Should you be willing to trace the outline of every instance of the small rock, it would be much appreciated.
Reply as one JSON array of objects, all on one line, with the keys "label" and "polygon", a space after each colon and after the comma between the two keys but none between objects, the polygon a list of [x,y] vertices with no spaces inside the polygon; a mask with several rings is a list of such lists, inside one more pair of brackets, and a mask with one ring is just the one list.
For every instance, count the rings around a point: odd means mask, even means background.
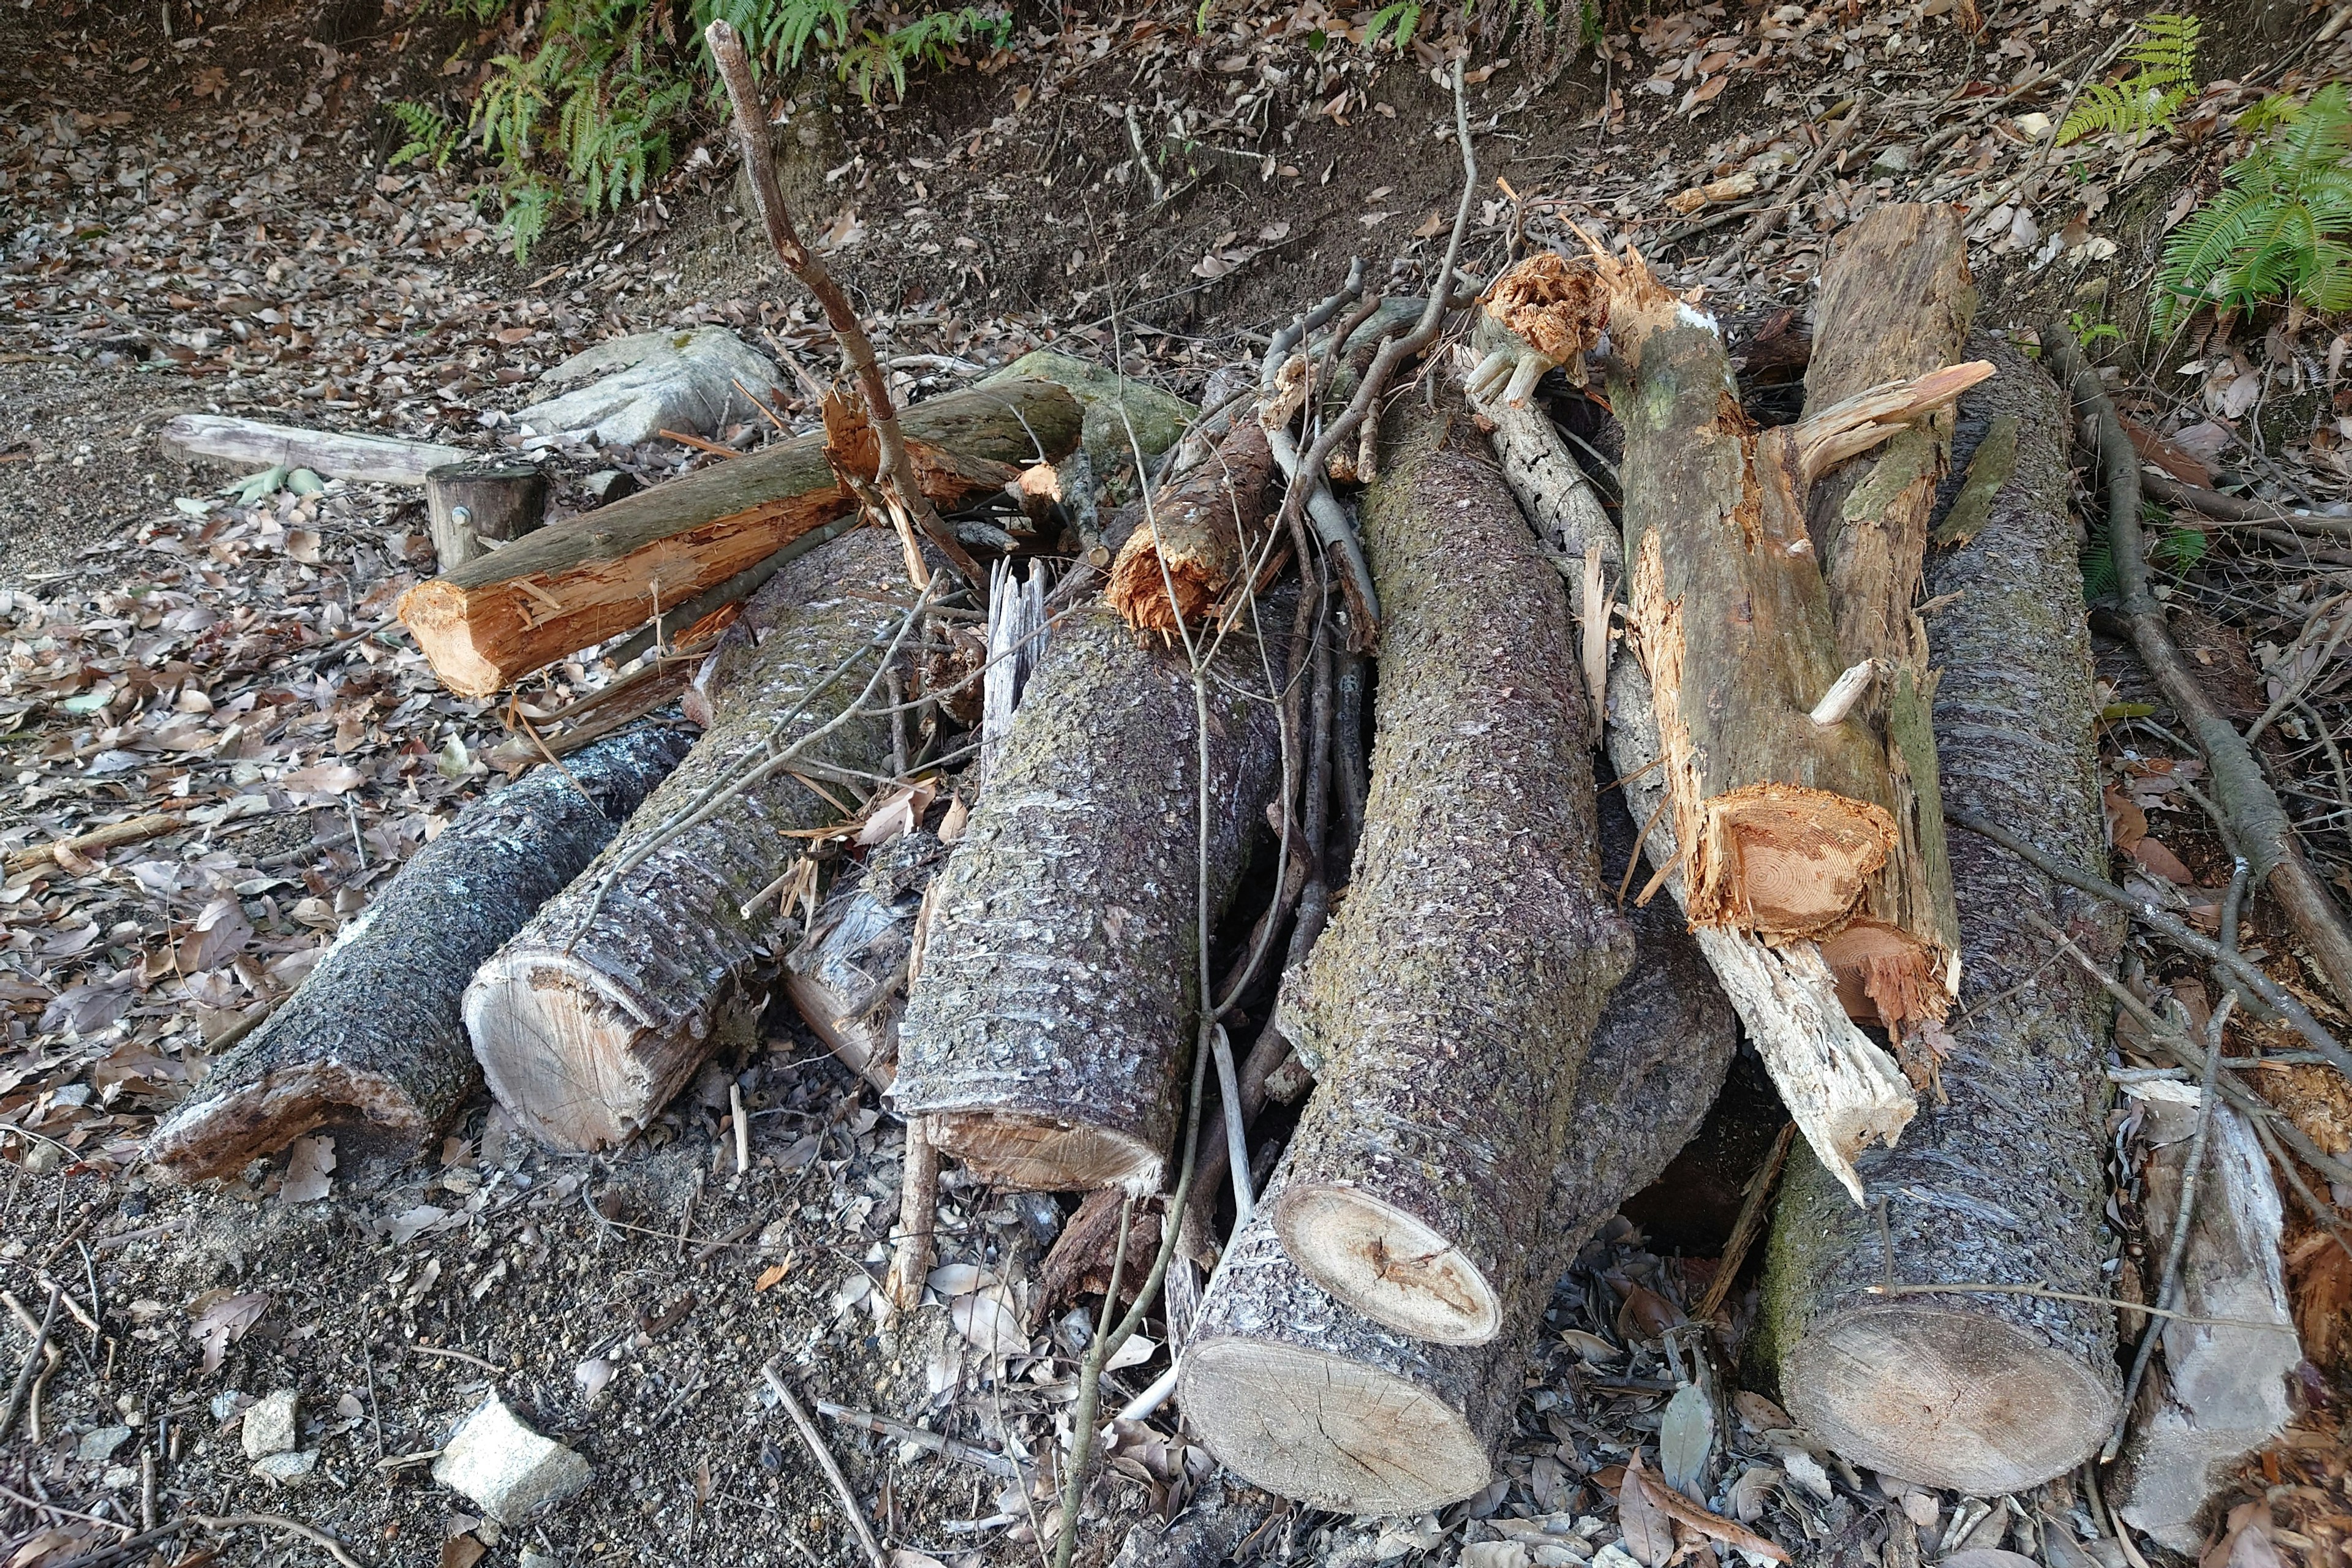
[{"label": "small rock", "polygon": [[241,1430],[244,1451],[249,1459],[260,1460],[292,1451],[297,1444],[297,1392],[286,1389],[265,1397],[246,1411]]},{"label": "small rock", "polygon": [[1880,149],[1874,159],[1870,171],[1874,174],[1900,174],[1909,172],[1914,165],[1916,155],[1910,147],[1904,145],[1893,145]]},{"label": "small rock", "polygon": [[125,1425],[95,1429],[83,1436],[78,1445],[77,1458],[85,1463],[99,1463],[110,1459],[117,1449],[133,1436],[132,1429]]},{"label": "small rock", "polygon": [[253,1472],[281,1486],[288,1485],[311,1473],[319,1458],[319,1449],[282,1452],[268,1456],[253,1466]]},{"label": "small rock", "polygon": [[662,429],[708,435],[730,423],[760,418],[759,408],[782,389],[775,366],[723,327],[704,327],[688,331],[643,333],[609,342],[575,355],[543,374],[542,383],[556,385],[599,376],[586,387],[524,408],[513,418],[541,434],[588,431],[605,446],[633,445],[652,439]]},{"label": "small rock", "polygon": [[139,1485],[141,1480],[141,1470],[129,1466],[112,1465],[106,1468],[100,1484],[109,1491],[127,1491]]},{"label": "small rock", "polygon": [[495,1393],[459,1426],[433,1468],[434,1479],[478,1505],[491,1517],[508,1523],[519,1522],[541,1508],[576,1493],[588,1484],[593,1473],[588,1462],[573,1451],[520,1424]]},{"label": "small rock", "polygon": [[555,1557],[527,1548],[520,1554],[520,1568],[559,1568],[559,1562]]}]

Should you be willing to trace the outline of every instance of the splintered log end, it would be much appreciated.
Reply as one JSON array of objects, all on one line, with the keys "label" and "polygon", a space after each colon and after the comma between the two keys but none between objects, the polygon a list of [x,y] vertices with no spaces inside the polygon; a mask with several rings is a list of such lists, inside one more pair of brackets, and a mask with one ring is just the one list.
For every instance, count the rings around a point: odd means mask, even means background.
[{"label": "splintered log end", "polygon": [[277,1153],[295,1139],[322,1127],[359,1125],[374,1140],[412,1152],[438,1129],[406,1089],[383,1074],[330,1059],[294,1064],[211,1095],[203,1089],[159,1125],[145,1145],[146,1159],[173,1179],[189,1182],[233,1177],[253,1161]]},{"label": "splintered log end", "polygon": [[1478,1344],[1493,1339],[1502,1324],[1500,1294],[1465,1253],[1434,1229],[1363,1188],[1329,1183],[1297,1183],[1287,1186],[1274,1210],[1273,1222],[1292,1261],[1326,1290],[1378,1321],[1421,1340],[1447,1344]]},{"label": "splintered log end", "polygon": [[469,619],[467,591],[444,578],[434,578],[408,589],[396,603],[395,613],[412,635],[437,678],[454,693],[468,699],[484,699],[496,693],[505,683],[507,673],[477,645],[477,625]]},{"label": "splintered log end", "polygon": [[1165,1172],[1162,1155],[1136,1139],[1108,1128],[984,1109],[971,1109],[950,1112],[926,1111],[931,1143],[983,1180],[1023,1191],[1066,1192],[1118,1187],[1142,1198],[1159,1191]]},{"label": "splintered log end", "polygon": [[1598,268],[1589,261],[1573,262],[1548,250],[1530,257],[1505,271],[1488,289],[1482,302],[1486,314],[1556,365],[1566,365],[1579,381],[1582,355],[1597,346],[1609,323],[1610,298]]},{"label": "splintered log end", "polygon": [[529,1133],[550,1148],[589,1152],[621,1145],[642,1131],[699,1060],[698,1043],[671,1051],[626,1012],[584,965],[554,953],[502,952],[483,967],[465,994],[465,1018],[473,1048],[493,1096]]},{"label": "splintered log end", "polygon": [[2067,1472],[2095,1452],[2114,1424],[2118,1396],[2095,1369],[2018,1322],[1918,1298],[1843,1312],[1798,1341],[1780,1370],[1790,1411],[1806,1430],[1858,1465],[1983,1497],[2018,1492]]},{"label": "splintered log end", "polygon": [[1892,816],[1881,805],[1805,786],[1767,782],[1745,785],[1706,800],[1691,879],[1688,915],[1697,923],[1737,926],[1769,936],[1802,939],[1834,930],[1846,920],[1898,839]]},{"label": "splintered log end", "polygon": [[1851,1016],[1899,1031],[1908,1025],[1944,1021],[1953,999],[1947,987],[1949,962],[1907,931],[1878,921],[1859,918],[1820,942],[1820,952],[1836,977],[1840,998]]},{"label": "splintered log end", "polygon": [[1205,617],[1229,585],[1212,563],[1162,553],[1147,528],[1129,533],[1112,566],[1105,599],[1130,626],[1141,630],[1175,634],[1181,624],[1195,623]]},{"label": "splintered log end", "polygon": [[1194,1342],[1181,1358],[1179,1395],[1185,1416],[1218,1460],[1257,1487],[1317,1507],[1359,1514],[1414,1514],[1455,1501],[1487,1486],[1494,1476],[1486,1447],[1460,1411],[1422,1384],[1349,1358],[1282,1342],[1236,1337]]}]

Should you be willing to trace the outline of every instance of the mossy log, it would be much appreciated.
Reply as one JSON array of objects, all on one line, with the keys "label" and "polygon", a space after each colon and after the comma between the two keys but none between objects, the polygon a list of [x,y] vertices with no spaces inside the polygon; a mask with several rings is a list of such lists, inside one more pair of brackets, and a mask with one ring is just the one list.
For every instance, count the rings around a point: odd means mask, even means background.
[{"label": "mossy log", "polygon": [[[824,436],[813,432],[703,469],[537,531],[408,590],[397,611],[445,685],[464,696],[485,697],[564,657],[642,626],[763,562],[802,535],[851,513],[855,502],[828,461]],[[900,420],[923,491],[939,507],[1003,486],[1011,464],[1060,458],[1077,446],[1082,411],[1070,392],[1049,382],[1020,379],[951,393],[908,408]]]},{"label": "mossy log", "polygon": [[[1569,1113],[1575,1130],[1552,1176],[1543,1226],[1514,1320],[1482,1346],[1434,1344],[1385,1328],[1331,1298],[1286,1257],[1266,1215],[1285,1195],[1279,1174],[1254,1222],[1233,1244],[1207,1294],[1181,1358],[1178,1396],[1188,1422],[1220,1460],[1259,1486],[1319,1506],[1362,1513],[1421,1511],[1478,1491],[1493,1480],[1492,1455],[1507,1428],[1550,1286],[1625,1198],[1654,1180],[1699,1128],[1722,1085],[1738,1045],[1737,1021],[1676,910],[1663,901],[1633,915],[1636,957],[1601,1015]],[[1602,805],[1603,865],[1615,867],[1633,849],[1634,826],[1621,807]]]},{"label": "mossy log", "polygon": [[1594,1020],[1631,955],[1631,940],[1598,871],[1588,711],[1563,593],[1470,419],[1458,414],[1423,416],[1415,403],[1387,432],[1388,460],[1362,505],[1361,528],[1384,614],[1370,798],[1349,895],[1304,965],[1285,979],[1282,1027],[1319,1080],[1291,1143],[1289,1184],[1273,1218],[1288,1255],[1326,1289],[1381,1322],[1423,1338],[1467,1344],[1493,1338],[1511,1311],[1544,1219],[1538,1196],[1570,1132],[1566,1116]]},{"label": "mossy log", "polygon": [[[1280,776],[1280,731],[1264,671],[1286,669],[1295,589],[1283,586],[1242,617],[1219,647],[1204,685],[1205,742],[1185,655],[1153,635],[1148,645],[1099,602],[1058,620],[935,892],[921,964],[904,1013],[894,1102],[906,1116],[924,1118],[933,1142],[986,1179],[1033,1190],[1158,1189],[1180,1117],[1199,1010],[1201,900],[1212,922],[1233,896]],[[1200,785],[1202,750],[1209,777],[1204,829]]]},{"label": "mossy log", "polygon": [[[2064,888],[1984,840],[1961,832],[1951,847],[1969,985],[1940,1072],[1942,1101],[1924,1107],[1899,1147],[1864,1153],[1855,1163],[1874,1201],[1857,1209],[1819,1168],[1795,1162],[1778,1198],[1765,1290],[1763,1357],[1777,1366],[1783,1400],[1806,1428],[1858,1464],[1979,1496],[2014,1491],[2065,1472],[2097,1450],[2119,1401],[2112,1311],[2095,1305],[2020,1295],[1879,1294],[1882,1285],[2032,1284],[2092,1297],[2106,1295],[2102,1069],[2108,1006],[2097,985],[2053,956],[2027,911],[2073,931],[2094,952],[2111,952],[2121,937],[2115,910]],[[2007,826],[2057,858],[2097,871],[2105,846],[2092,730],[2097,710],[2068,496],[2065,404],[2042,372],[2004,345],[1992,352],[2000,374],[1961,403],[1957,450],[1969,457],[1992,421],[2014,422],[2015,464],[1972,538],[1928,561],[1930,592],[1956,597],[1928,622],[1931,655],[1943,672],[1934,703],[1945,799]]]},{"label": "mossy log", "polygon": [[461,995],[478,966],[585,866],[689,748],[692,731],[680,722],[656,721],[607,738],[572,755],[562,769],[541,768],[474,803],[414,856],[342,932],[289,999],[215,1064],[198,1087],[151,1135],[146,1153],[158,1169],[185,1180],[227,1175],[320,1126],[353,1129],[367,1141],[411,1152],[438,1134],[480,1080],[461,1022]]},{"label": "mossy log", "polygon": [[[754,905],[800,852],[793,833],[831,824],[840,814],[830,797],[788,764],[746,783],[770,759],[848,712],[877,678],[887,647],[906,614],[890,597],[907,593],[898,541],[887,530],[858,529],[779,572],[747,610],[744,624],[768,626],[728,681],[703,689],[711,726],[674,773],[644,802],[606,851],[484,965],[465,996],[465,1019],[491,1091],[531,1134],[557,1148],[592,1150],[621,1144],[644,1128],[709,1054],[755,1021],[765,994],[759,970],[772,933],[772,913]],[[892,730],[877,695],[795,759],[803,776],[846,768],[870,775],[888,772]]]}]

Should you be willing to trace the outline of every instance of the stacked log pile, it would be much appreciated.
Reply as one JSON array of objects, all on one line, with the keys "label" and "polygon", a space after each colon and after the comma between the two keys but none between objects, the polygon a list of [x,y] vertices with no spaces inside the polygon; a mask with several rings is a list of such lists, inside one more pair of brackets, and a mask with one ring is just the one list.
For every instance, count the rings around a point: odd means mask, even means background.
[{"label": "stacked log pile", "polygon": [[[478,693],[611,638],[680,710],[569,753],[463,816],[157,1137],[158,1162],[186,1177],[226,1173],[324,1121],[359,1116],[420,1141],[482,1079],[523,1129],[565,1151],[626,1145],[709,1059],[751,1041],[773,993],[908,1123],[901,1249],[885,1292],[901,1312],[920,1303],[941,1162],[998,1187],[1090,1195],[1049,1271],[1141,1288],[1129,1319],[1088,1349],[1067,1472],[1083,1482],[1103,1359],[1152,1310],[1179,1350],[1137,1413],[1170,1398],[1212,1453],[1253,1484],[1331,1510],[1418,1512],[1489,1487],[1552,1289],[1586,1243],[1698,1132],[1744,1037],[1806,1140],[1773,1204],[1754,1356],[1804,1427],[1855,1461],[1918,1482],[2002,1492],[2051,1479],[2097,1452],[2125,1403],[2103,1270],[2105,992],[2052,954],[2048,930],[2095,958],[2116,947],[2114,906],[2068,885],[2102,861],[2090,675],[2057,388],[2009,342],[1977,336],[1958,214],[1889,205],[1853,225],[1829,258],[1801,418],[1761,428],[1742,410],[1723,331],[1633,257],[1535,258],[1492,286],[1467,354],[1423,363],[1421,393],[1378,413],[1388,381],[1433,343],[1447,306],[1364,299],[1360,279],[1294,321],[1115,514],[1077,448],[1079,404],[1051,383],[1001,381],[870,418],[836,394],[827,429],[518,538],[411,592],[401,611],[453,689]],[[1570,454],[1540,389],[1605,383],[1625,450],[1613,502]],[[1945,826],[1946,803],[2027,839],[2041,860]],[[359,1016],[388,990],[418,1016]]]}]

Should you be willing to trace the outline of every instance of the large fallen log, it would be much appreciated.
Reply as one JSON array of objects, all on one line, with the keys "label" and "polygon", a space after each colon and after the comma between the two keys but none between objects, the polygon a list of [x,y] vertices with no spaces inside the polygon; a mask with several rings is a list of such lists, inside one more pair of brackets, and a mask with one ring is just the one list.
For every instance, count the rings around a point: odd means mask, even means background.
[{"label": "large fallen log", "polygon": [[[1924,1107],[1898,1147],[1866,1152],[1855,1162],[1876,1201],[1858,1209],[1817,1165],[1793,1161],[1778,1201],[1765,1290],[1766,1361],[1777,1363],[1783,1398],[1806,1429],[1858,1464],[1980,1496],[2012,1491],[2064,1472],[2098,1449],[2119,1402],[2111,1310],[2041,1294],[1968,1292],[1970,1283],[2104,1297],[2102,1056],[2109,1008],[2097,986],[2052,955],[2029,910],[2105,952],[2120,940],[2114,912],[1965,832],[1951,842],[1969,991],[1939,1074],[1944,1100]],[[2015,465],[1972,538],[1929,561],[1931,591],[1958,596],[1929,621],[1931,653],[1943,672],[1934,702],[1945,799],[2030,837],[2052,856],[2094,869],[2105,856],[2094,742],[2095,693],[2068,497],[2064,403],[2042,372],[2002,345],[1998,376],[1961,404],[1958,448],[1972,458],[1990,420],[2015,421]]]},{"label": "large fallen log", "polygon": [[831,824],[840,812],[814,779],[887,773],[892,742],[879,693],[886,658],[908,613],[888,595],[906,593],[897,539],[883,529],[858,529],[780,572],[745,613],[742,662],[724,661],[731,678],[701,689],[710,726],[686,760],[642,805],[606,851],[484,964],[465,995],[465,1021],[491,1091],[530,1133],[560,1149],[615,1146],[641,1131],[708,1056],[755,1022],[765,988],[755,982],[772,928],[758,900],[795,857],[794,833]]},{"label": "large fallen log", "polygon": [[1613,910],[1594,855],[1591,730],[1563,593],[1467,417],[1419,415],[1417,401],[1390,429],[1382,476],[1365,495],[1360,523],[1384,616],[1370,794],[1349,896],[1303,966],[1285,977],[1281,1026],[1319,1081],[1290,1144],[1288,1185],[1273,1218],[1287,1254],[1328,1291],[1383,1324],[1425,1339],[1469,1344],[1493,1338],[1510,1315],[1543,1220],[1538,1195],[1570,1132],[1565,1117],[1595,1018],[1630,956],[1630,935]]},{"label": "large fallen log", "polygon": [[446,1125],[479,1080],[460,1019],[461,994],[478,965],[583,868],[688,749],[692,733],[685,724],[656,721],[604,740],[572,756],[562,770],[544,767],[469,805],[442,833],[419,849],[333,944],[290,998],[218,1061],[194,1091],[151,1135],[146,1152],[159,1169],[186,1180],[229,1174],[319,1126],[355,1127],[371,1139],[411,1152]]},{"label": "large fallen log", "polygon": [[[1472,1494],[1492,1482],[1494,1448],[1507,1429],[1549,1286],[1626,1197],[1652,1182],[1698,1130],[1723,1083],[1738,1042],[1737,1021],[1676,911],[1664,902],[1634,914],[1635,960],[1601,1013],[1569,1117],[1576,1130],[1551,1180],[1544,1228],[1515,1320],[1484,1346],[1434,1344],[1387,1329],[1330,1298],[1284,1254],[1265,1211],[1283,1200],[1281,1175],[1215,1275],[1180,1363],[1179,1397],[1187,1420],[1218,1459],[1259,1486],[1319,1506],[1362,1513],[1420,1511]],[[1633,851],[1634,826],[1621,808],[1603,805],[1603,864],[1615,868]]]},{"label": "large fallen log", "polygon": [[[906,1116],[925,1118],[933,1142],[987,1180],[1045,1191],[1122,1186],[1139,1194],[1157,1192],[1181,1114],[1200,1002],[1200,900],[1213,921],[1232,897],[1281,772],[1278,725],[1264,670],[1285,670],[1294,590],[1282,587],[1238,621],[1217,652],[1203,689],[1208,734],[1202,738],[1193,681],[1181,649],[1145,646],[1108,606],[1080,608],[1056,623],[964,832],[935,887],[921,968],[904,1010],[895,1103]],[[1209,784],[1203,824],[1200,759],[1205,750]]]},{"label": "large fallen log", "polygon": [[[850,513],[854,503],[827,458],[824,437],[812,433],[707,468],[547,528],[407,591],[397,610],[445,685],[465,696],[486,696],[565,656],[630,631],[762,562],[803,534]],[[907,409],[902,422],[923,493],[946,507],[1004,483],[1005,465],[1056,458],[1076,447],[1080,424],[1080,406],[1066,390],[1044,381],[1016,381],[955,392]]]}]

